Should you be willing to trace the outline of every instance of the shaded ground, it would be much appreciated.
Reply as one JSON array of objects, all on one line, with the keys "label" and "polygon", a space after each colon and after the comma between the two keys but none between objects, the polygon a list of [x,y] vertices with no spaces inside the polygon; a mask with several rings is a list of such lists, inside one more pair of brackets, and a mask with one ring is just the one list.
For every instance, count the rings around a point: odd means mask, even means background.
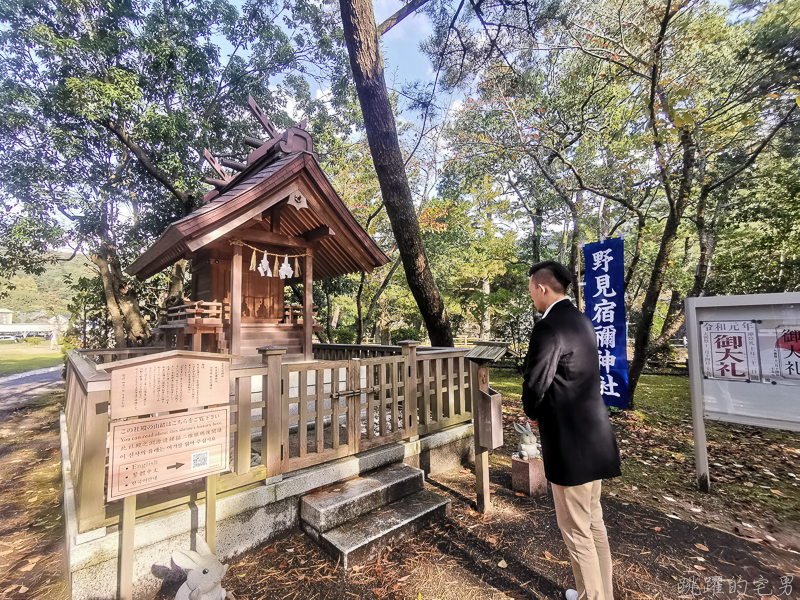
[{"label": "shaded ground", "polygon": [[[789,550],[797,547],[797,488],[789,473],[798,473],[798,435],[729,425],[708,425],[713,466],[715,495],[699,494],[693,490],[693,463],[685,404],[686,383],[676,378],[644,377],[641,412],[616,414],[613,418],[625,454],[622,479],[606,483],[603,503],[614,555],[617,600],[710,597],[718,582],[717,598],[800,598],[800,555]],[[507,445],[491,455],[491,488],[495,511],[485,517],[474,510],[474,473],[466,468],[430,478],[426,486],[453,499],[449,518],[359,569],[345,573],[299,531],[234,559],[224,584],[239,600],[325,598],[453,599],[556,598],[573,580],[550,498],[526,498],[511,491],[510,454],[514,449],[513,430],[506,433]],[[45,390],[43,397],[25,400],[26,407],[7,413],[0,427],[0,552],[0,599],[63,599],[63,531],[59,493],[58,415],[64,394]],[[504,405],[508,427],[521,416],[514,378],[492,375],[493,387],[504,387]],[[780,578],[794,576],[790,593]],[[0,399],[9,400],[8,386],[0,386]]]},{"label": "shaded ground", "polygon": [[[617,411],[611,416],[622,453],[622,477],[604,483],[604,492],[611,497],[656,509],[727,531],[775,548],[800,551],[800,434],[796,433],[710,421],[706,422],[712,494],[700,493],[696,488],[689,385],[688,377],[646,375],[642,377],[637,392],[637,411]],[[502,391],[506,444],[496,453],[508,455],[515,450],[518,437],[512,423],[528,421],[521,410],[519,378],[505,371],[491,374],[492,386]]]},{"label": "shaded ground", "polygon": [[[64,530],[61,514],[60,488],[59,412],[64,402],[64,391],[51,391],[55,384],[45,378],[44,382],[35,383],[25,380],[15,381],[19,386],[0,386],[0,419],[0,515],[0,598],[53,599],[64,598],[66,587],[63,582]],[[24,402],[23,407],[12,405]]]}]

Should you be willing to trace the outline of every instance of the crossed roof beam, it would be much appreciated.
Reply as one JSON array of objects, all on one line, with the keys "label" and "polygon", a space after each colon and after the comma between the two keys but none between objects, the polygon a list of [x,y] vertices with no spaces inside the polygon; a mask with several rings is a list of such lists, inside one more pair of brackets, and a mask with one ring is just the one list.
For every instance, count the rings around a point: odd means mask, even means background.
[{"label": "crossed roof beam", "polygon": [[[205,183],[214,186],[215,190],[206,194],[205,200],[207,201],[218,195],[219,190],[224,188],[241,173],[276,146],[285,152],[301,151],[305,150],[313,153],[313,142],[306,130],[308,120],[304,119],[281,133],[250,94],[248,94],[247,107],[260,124],[269,139],[265,141],[248,136],[243,136],[243,142],[254,149],[247,156],[246,163],[236,161],[223,158],[219,161],[204,147],[203,158],[211,167],[219,178],[202,178]],[[238,173],[231,175],[224,168],[232,169]]]}]

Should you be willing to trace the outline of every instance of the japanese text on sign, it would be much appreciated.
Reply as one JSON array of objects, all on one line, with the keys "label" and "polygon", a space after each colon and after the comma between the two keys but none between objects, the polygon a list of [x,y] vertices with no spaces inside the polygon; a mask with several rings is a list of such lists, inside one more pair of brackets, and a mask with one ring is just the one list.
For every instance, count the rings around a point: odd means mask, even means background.
[{"label": "japanese text on sign", "polygon": [[626,409],[628,405],[628,384],[624,295],[623,239],[613,239],[605,241],[584,245],[584,253],[586,268],[585,283],[586,313],[592,322],[597,336],[598,352],[601,380],[601,393],[606,404]]},{"label": "japanese text on sign", "polygon": [[796,325],[781,325],[776,330],[776,339],[775,350],[780,376],[786,379],[791,379],[800,380],[800,327]]},{"label": "japanese text on sign", "polygon": [[227,470],[229,457],[229,406],[157,417],[111,423],[111,446],[109,456],[109,474],[108,497],[109,501],[205,476]]},{"label": "japanese text on sign", "polygon": [[709,321],[700,323],[703,354],[703,373],[705,377],[717,379],[760,382],[761,378],[757,324],[751,321]]},{"label": "japanese text on sign", "polygon": [[174,356],[140,364],[132,364],[114,369],[111,373],[111,418],[117,419],[224,403],[228,403],[229,387],[229,363],[225,361],[187,356]]}]

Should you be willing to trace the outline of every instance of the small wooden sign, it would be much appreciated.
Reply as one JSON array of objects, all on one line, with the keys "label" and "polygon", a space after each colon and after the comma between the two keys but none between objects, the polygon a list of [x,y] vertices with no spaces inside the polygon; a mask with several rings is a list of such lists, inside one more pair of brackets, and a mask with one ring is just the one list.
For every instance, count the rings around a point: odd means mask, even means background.
[{"label": "small wooden sign", "polygon": [[115,362],[98,366],[98,370],[106,370],[111,372],[111,389],[110,418],[118,419],[218,404],[228,404],[230,391],[230,355],[211,355],[207,353],[184,351],[170,351]]},{"label": "small wooden sign", "polygon": [[229,466],[229,431],[230,415],[229,406],[112,423],[111,428],[111,446],[109,454],[109,476],[107,498],[111,501],[178,483],[184,482],[228,470]]}]

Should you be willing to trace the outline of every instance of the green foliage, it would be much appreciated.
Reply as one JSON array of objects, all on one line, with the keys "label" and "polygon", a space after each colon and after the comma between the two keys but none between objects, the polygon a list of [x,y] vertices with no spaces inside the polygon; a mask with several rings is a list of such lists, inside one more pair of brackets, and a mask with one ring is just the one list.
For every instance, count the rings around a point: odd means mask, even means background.
[{"label": "green foliage", "polygon": [[418,329],[414,327],[397,327],[391,330],[391,344],[396,345],[403,341],[414,340],[419,341],[420,333]]},{"label": "green foliage", "polygon": [[350,327],[341,327],[334,330],[335,343],[342,344],[354,344],[356,337],[356,333],[354,329]]}]

